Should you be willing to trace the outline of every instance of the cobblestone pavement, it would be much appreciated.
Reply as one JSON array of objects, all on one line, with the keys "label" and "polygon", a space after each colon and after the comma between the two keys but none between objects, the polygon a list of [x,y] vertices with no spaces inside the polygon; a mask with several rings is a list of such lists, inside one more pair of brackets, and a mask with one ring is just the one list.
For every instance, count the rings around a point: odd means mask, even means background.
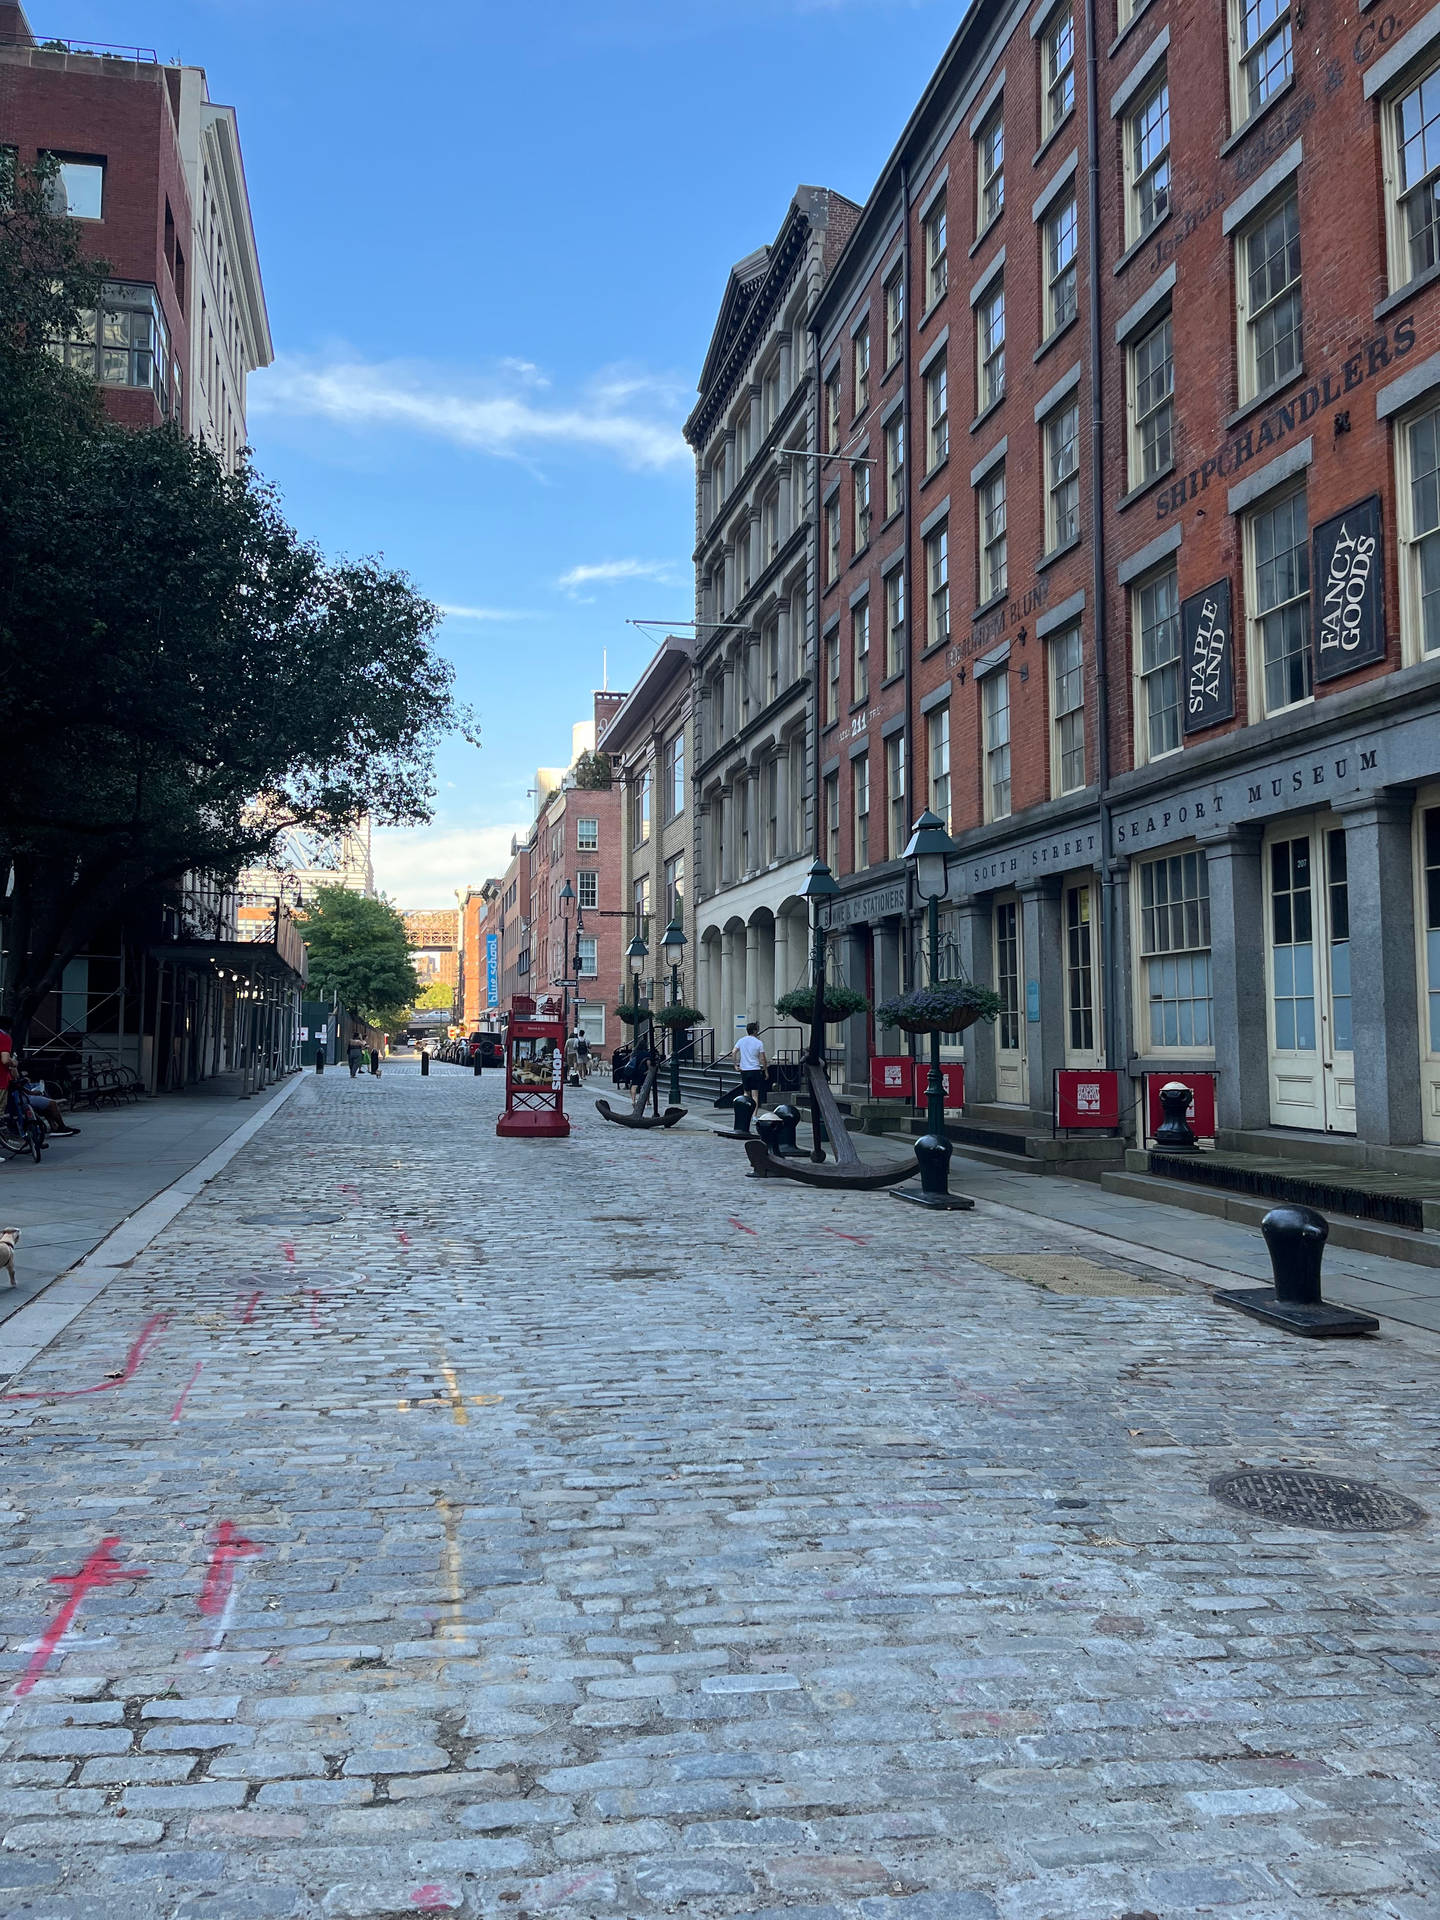
[{"label": "cobblestone pavement", "polygon": [[1434,1528],[1348,1535],[1274,1525],[1219,1504],[1207,1483],[1239,1465],[1309,1465],[1380,1482],[1438,1513],[1436,1342],[1411,1333],[1335,1346],[1286,1339],[1187,1291],[1065,1297],[987,1263],[1075,1245],[997,1214],[927,1216],[884,1195],[831,1196],[744,1178],[739,1149],[698,1127],[646,1138],[601,1126],[583,1097],[570,1143],[497,1142],[498,1078],[392,1069],[382,1080],[313,1079],[4,1394],[0,1558],[0,1910],[56,1920],[256,1920],[413,1914],[797,1916],[797,1920],[1175,1920],[1194,1914],[1411,1920],[1440,1914]]}]

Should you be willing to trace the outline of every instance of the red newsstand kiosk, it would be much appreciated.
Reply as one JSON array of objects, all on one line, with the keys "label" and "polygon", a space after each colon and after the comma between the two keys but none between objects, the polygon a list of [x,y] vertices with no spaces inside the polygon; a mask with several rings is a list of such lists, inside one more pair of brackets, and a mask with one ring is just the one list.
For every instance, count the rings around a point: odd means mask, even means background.
[{"label": "red newsstand kiosk", "polygon": [[533,1003],[516,998],[507,1031],[506,1048],[506,1106],[495,1127],[499,1137],[526,1138],[567,1137],[572,1129],[563,1109],[564,1051],[565,1036],[563,1019],[536,1012]]}]

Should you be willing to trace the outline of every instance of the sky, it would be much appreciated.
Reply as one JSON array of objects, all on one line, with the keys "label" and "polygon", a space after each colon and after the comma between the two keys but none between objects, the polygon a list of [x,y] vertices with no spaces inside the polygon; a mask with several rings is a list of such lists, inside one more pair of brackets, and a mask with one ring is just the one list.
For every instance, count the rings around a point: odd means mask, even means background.
[{"label": "sky", "polygon": [[534,769],[568,761],[572,723],[590,716],[592,688],[630,686],[655,642],[627,620],[693,618],[694,466],[681,434],[731,264],[774,236],[798,183],[827,186],[863,202],[964,10],[959,0],[416,0],[404,7],[332,0],[27,0],[38,34],[137,43],[207,69],[211,97],[236,107],[277,360],[249,382],[249,433],[259,471],[279,486],[290,521],[333,556],[381,553],[445,611],[436,639],[482,724],[482,749],[451,741],[439,753],[435,819],[424,829],[375,831],[376,882],[402,907],[449,906],[456,889],[504,872],[512,835],[534,817]]}]

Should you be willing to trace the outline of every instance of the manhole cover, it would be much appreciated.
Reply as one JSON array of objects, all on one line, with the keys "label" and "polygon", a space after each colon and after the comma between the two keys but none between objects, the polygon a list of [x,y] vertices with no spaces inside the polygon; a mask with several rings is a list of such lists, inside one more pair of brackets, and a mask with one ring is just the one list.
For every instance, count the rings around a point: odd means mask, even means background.
[{"label": "manhole cover", "polygon": [[332,1211],[283,1210],[269,1213],[241,1217],[241,1224],[273,1226],[307,1226],[336,1223],[346,1218],[344,1213]]},{"label": "manhole cover", "polygon": [[1390,1531],[1418,1526],[1429,1516],[1416,1503],[1382,1486],[1308,1470],[1271,1468],[1243,1470],[1220,1476],[1210,1483],[1210,1492],[1235,1508],[1282,1524],[1340,1532]]},{"label": "manhole cover", "polygon": [[984,1264],[1057,1294],[1141,1298],[1163,1294],[1168,1290],[1123,1270],[1105,1267],[1087,1259],[1066,1255],[1001,1256],[984,1255]]}]

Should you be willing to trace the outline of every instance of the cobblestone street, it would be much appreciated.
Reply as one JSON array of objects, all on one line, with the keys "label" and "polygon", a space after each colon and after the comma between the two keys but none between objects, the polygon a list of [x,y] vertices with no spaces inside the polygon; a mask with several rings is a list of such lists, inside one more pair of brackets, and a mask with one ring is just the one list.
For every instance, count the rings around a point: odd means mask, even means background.
[{"label": "cobblestone street", "polygon": [[[310,1078],[146,1251],[4,1388],[0,1910],[51,1920],[370,1920],[403,1913],[795,1916],[795,1920],[1179,1920],[1192,1914],[1409,1920],[1440,1914],[1440,1788],[1434,1528],[1349,1534],[1275,1525],[1220,1503],[1211,1478],[1242,1466],[1311,1467],[1379,1484],[1440,1512],[1436,1338],[1389,1325],[1374,1342],[1293,1341],[1164,1280],[1146,1248],[1130,1263],[1002,1211],[928,1216],[881,1193],[835,1196],[746,1178],[741,1148],[711,1138],[707,1115],[659,1136],[606,1128],[579,1094],[568,1144],[497,1141],[501,1078],[398,1064],[381,1079]],[[1045,1252],[1101,1262],[1111,1292],[1052,1292],[1014,1268]]]}]

